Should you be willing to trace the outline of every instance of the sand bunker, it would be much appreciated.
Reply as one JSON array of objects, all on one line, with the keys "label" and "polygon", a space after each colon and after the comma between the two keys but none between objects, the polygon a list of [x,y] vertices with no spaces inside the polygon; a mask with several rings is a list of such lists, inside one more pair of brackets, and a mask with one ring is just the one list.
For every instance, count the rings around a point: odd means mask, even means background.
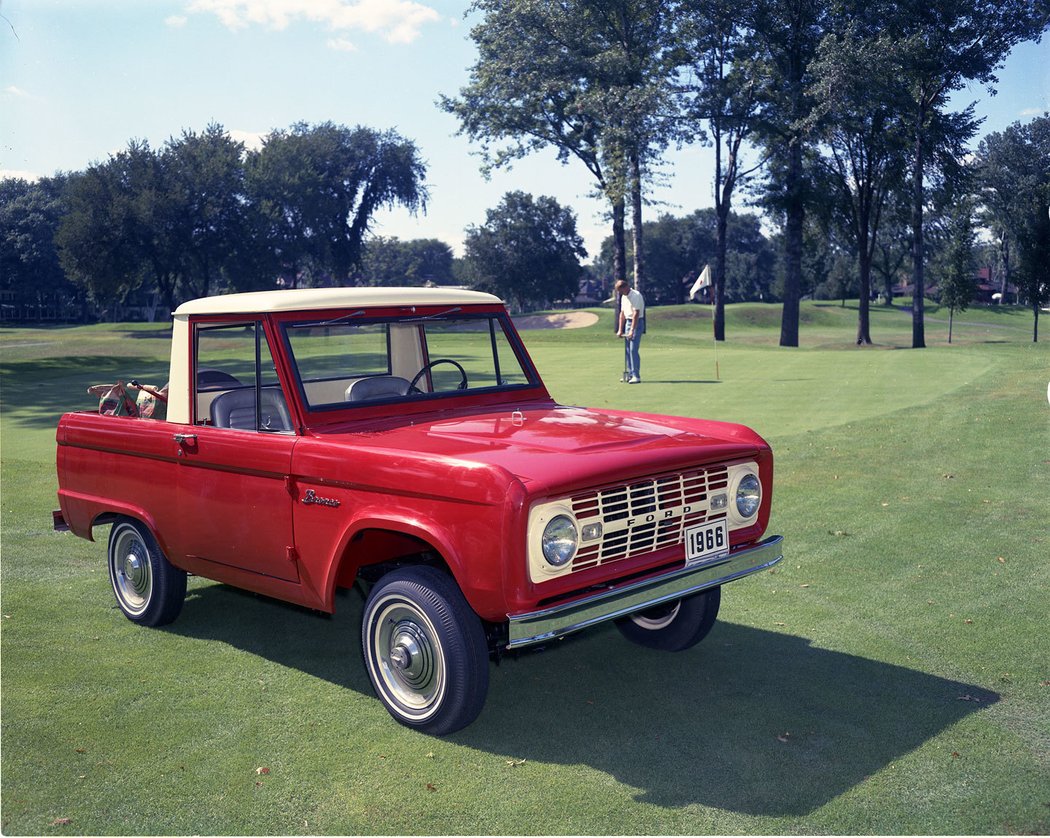
[{"label": "sand bunker", "polygon": [[591,326],[598,322],[599,316],[593,312],[577,311],[569,311],[542,315],[532,315],[514,318],[514,323],[519,330],[541,329],[565,329],[582,328]]}]

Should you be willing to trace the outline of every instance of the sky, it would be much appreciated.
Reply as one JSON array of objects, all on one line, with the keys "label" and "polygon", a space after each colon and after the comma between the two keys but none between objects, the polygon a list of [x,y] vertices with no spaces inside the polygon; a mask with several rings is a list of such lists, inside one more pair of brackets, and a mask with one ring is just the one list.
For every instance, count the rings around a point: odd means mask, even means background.
[{"label": "sky", "polygon": [[[416,143],[427,166],[428,208],[416,217],[401,209],[377,213],[372,233],[404,239],[439,238],[460,254],[466,227],[485,223],[485,214],[511,189],[552,196],[576,212],[579,230],[592,257],[609,231],[602,202],[592,196],[592,183],[581,163],[560,164],[551,151],[537,154],[483,179],[476,147],[457,134],[458,122],[435,104],[441,94],[455,96],[467,81],[476,53],[468,33],[476,19],[464,16],[470,3],[437,0],[0,0],[0,176],[36,177],[81,170],[142,138],[158,149],[170,138],[217,123],[251,147],[266,133],[301,121],[394,130]],[[996,97],[977,84],[955,96],[958,108],[974,101],[986,120],[978,137],[1050,111],[1050,43],[1017,46],[1000,72]],[[649,213],[683,215],[712,205],[713,150],[694,144],[670,152]]]}]

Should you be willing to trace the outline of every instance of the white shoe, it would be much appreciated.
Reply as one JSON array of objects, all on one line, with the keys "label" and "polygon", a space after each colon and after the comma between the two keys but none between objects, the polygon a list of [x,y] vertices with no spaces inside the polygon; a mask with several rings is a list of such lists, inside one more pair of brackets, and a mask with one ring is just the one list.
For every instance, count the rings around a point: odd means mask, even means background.
[{"label": "white shoe", "polygon": [[640,383],[640,378],[637,376],[631,376],[628,380],[627,384],[628,383],[632,384],[636,383]]}]

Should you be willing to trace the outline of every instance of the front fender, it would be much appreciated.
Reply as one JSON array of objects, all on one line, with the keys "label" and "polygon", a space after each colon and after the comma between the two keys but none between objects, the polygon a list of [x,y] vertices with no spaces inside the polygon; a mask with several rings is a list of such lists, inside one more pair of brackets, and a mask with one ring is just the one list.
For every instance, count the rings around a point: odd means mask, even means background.
[{"label": "front fender", "polygon": [[328,611],[333,611],[335,594],[339,578],[355,577],[361,567],[384,561],[388,556],[370,557],[356,555],[353,546],[354,540],[368,531],[391,533],[418,541],[442,558],[471,607],[480,614],[493,612],[489,601],[501,587],[500,564],[499,560],[482,562],[489,572],[479,572],[478,562],[472,562],[457,545],[461,542],[447,527],[433,518],[398,516],[373,510],[364,510],[349,522],[338,541],[325,579],[323,597]]}]

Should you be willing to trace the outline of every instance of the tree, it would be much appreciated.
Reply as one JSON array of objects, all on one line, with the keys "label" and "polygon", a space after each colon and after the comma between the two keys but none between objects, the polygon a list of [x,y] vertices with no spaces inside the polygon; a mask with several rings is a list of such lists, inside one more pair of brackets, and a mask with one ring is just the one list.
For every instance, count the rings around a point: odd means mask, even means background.
[{"label": "tree", "polygon": [[1035,204],[1029,222],[1017,236],[1020,254],[1019,262],[1020,294],[1026,300],[1033,313],[1033,343],[1038,341],[1039,310],[1050,301],[1050,201],[1045,200],[1040,204]]},{"label": "tree", "polygon": [[701,221],[696,214],[684,217],[676,217],[665,213],[655,221],[647,222],[644,238],[649,277],[645,295],[648,305],[677,304],[686,303],[687,289],[692,285],[703,266],[713,259],[714,251],[713,230],[709,229],[711,225]]},{"label": "tree", "polygon": [[1004,262],[1011,248],[1016,252],[1017,269],[1016,274],[1020,291],[1033,310],[1034,322],[1033,336],[1037,340],[1039,311],[1050,293],[1050,283],[1046,275],[1050,261],[1050,253],[1046,251],[1045,229],[1050,201],[1050,114],[1033,119],[1029,124],[1014,123],[1002,132],[989,134],[980,144],[975,163],[982,202],[985,208],[986,219],[997,233]]},{"label": "tree", "polygon": [[633,247],[634,288],[642,290],[647,281],[644,258],[643,231],[644,182],[652,175],[653,166],[676,134],[670,106],[673,94],[670,79],[678,49],[672,30],[673,11],[669,0],[585,0],[582,4],[589,25],[587,34],[596,56],[593,62],[599,89],[605,89],[604,105],[612,114],[606,139],[612,158],[626,162],[626,190],[631,208]]},{"label": "tree", "polygon": [[812,96],[819,101],[811,116],[822,153],[819,158],[837,203],[841,225],[854,247],[859,274],[857,344],[871,344],[869,307],[871,297],[872,273],[883,210],[895,190],[901,185],[907,147],[907,136],[899,102],[891,84],[897,65],[892,41],[878,32],[877,21],[864,23],[854,17],[840,33],[825,36],[812,67]]},{"label": "tree", "polygon": [[206,296],[220,290],[245,290],[272,286],[272,275],[259,268],[265,249],[259,246],[252,207],[244,195],[243,145],[232,140],[221,126],[212,124],[199,134],[187,130],[156,153],[146,142],[130,141],[127,149],[71,178],[68,193],[69,210],[57,232],[64,266],[72,279],[84,286],[95,300],[104,303],[123,300],[130,291],[154,287],[170,311],[185,299]]},{"label": "tree", "polygon": [[164,179],[164,212],[172,248],[181,256],[179,294],[184,299],[204,297],[226,287],[238,290],[254,290],[272,286],[274,277],[255,273],[257,247],[251,236],[253,225],[249,217],[250,208],[244,196],[244,144],[232,139],[222,126],[211,123],[201,134],[185,130],[178,139],[170,139],[159,157]]},{"label": "tree", "polygon": [[92,299],[103,304],[124,299],[129,292],[148,282],[154,284],[170,311],[177,306],[176,288],[184,259],[171,233],[171,221],[166,200],[167,184],[161,159],[146,142],[132,140],[126,149],[70,178],[66,193],[68,212],[62,217],[55,235],[62,266],[71,280],[85,288]]},{"label": "tree", "polygon": [[877,240],[872,262],[872,268],[882,282],[883,296],[885,304],[892,307],[894,296],[893,288],[905,278],[905,269],[911,254],[911,228],[909,218],[909,210],[904,193],[899,191],[892,194],[884,210],[881,225],[881,234]]},{"label": "tree", "polygon": [[519,311],[528,310],[529,306],[546,307],[551,301],[574,297],[583,270],[578,259],[587,256],[581,237],[577,234],[575,214],[550,197],[534,198],[525,192],[508,192],[496,208],[488,211],[485,225],[468,227],[465,240],[465,257],[474,286],[514,301]]},{"label": "tree", "polygon": [[696,84],[684,87],[691,98],[686,107],[692,118],[709,129],[715,155],[714,194],[716,219],[716,236],[713,279],[714,310],[713,327],[715,341],[725,341],[726,266],[727,262],[727,230],[735,188],[754,170],[743,166],[741,156],[742,145],[754,128],[758,109],[758,86],[755,79],[755,41],[746,27],[751,9],[749,3],[741,0],[686,0],[685,19],[679,25],[679,37],[685,53],[690,56],[690,69]]},{"label": "tree", "polygon": [[573,158],[583,164],[593,178],[598,192],[609,200],[615,249],[613,269],[615,280],[626,277],[624,192],[616,183],[616,172],[606,172],[609,165],[604,140],[609,114],[596,93],[586,68],[587,56],[580,48],[579,22],[574,4],[534,4],[496,0],[477,0],[470,9],[483,13],[483,19],[470,32],[478,51],[478,61],[470,68],[470,79],[456,98],[440,96],[439,105],[459,120],[461,132],[480,145],[485,175],[545,147],[553,148],[563,165]]},{"label": "tree", "polygon": [[727,303],[773,301],[776,297],[773,287],[776,259],[775,250],[762,231],[761,219],[752,213],[731,213],[727,219],[726,242],[727,250],[725,299]]},{"label": "tree", "polygon": [[945,245],[935,266],[940,292],[940,304],[949,308],[948,343],[952,342],[954,312],[965,312],[975,293],[975,257],[974,205],[972,199],[965,198],[953,203],[946,214],[945,225]]},{"label": "tree", "polygon": [[422,285],[429,283],[440,285],[454,283],[452,250],[446,243],[435,239],[423,239],[404,241],[394,238],[375,237],[366,241],[363,250],[361,263],[356,279],[361,285]]},{"label": "tree", "polygon": [[413,212],[425,211],[428,194],[424,184],[426,168],[414,143],[391,131],[383,132],[361,126],[351,129],[328,122],[313,126],[301,122],[286,130],[272,131],[265,139],[261,150],[250,155],[246,165],[247,193],[266,221],[267,235],[281,277],[286,285],[296,287],[305,273],[316,274],[316,281],[346,282],[361,258],[362,244],[376,209],[401,205]]},{"label": "tree", "polygon": [[[553,147],[561,163],[573,158],[583,163],[594,179],[598,191],[609,201],[615,245],[613,264],[614,280],[626,277],[625,215],[628,197],[631,201],[634,236],[642,236],[643,183],[651,164],[670,140],[670,121],[665,104],[669,95],[667,68],[669,0],[570,0],[564,3],[536,3],[529,0],[476,0],[471,10],[483,12],[483,19],[470,32],[480,56],[471,70],[470,80],[456,98],[441,96],[440,107],[459,118],[462,133],[481,145],[484,162],[482,171],[509,164],[540,148]],[[635,283],[645,276],[640,247],[636,247]]]},{"label": "tree", "polygon": [[[646,299],[650,305],[685,304],[687,291],[705,265],[713,263],[717,252],[716,238],[718,225],[717,210],[708,207],[681,218],[664,213],[654,222],[647,222],[644,239],[650,276]],[[774,249],[762,232],[759,217],[749,214],[729,213],[726,230],[727,250],[725,300],[731,302],[770,300],[775,297],[772,286],[776,262]],[[611,260],[612,242],[608,237],[603,243],[597,262],[599,270],[604,270]]]},{"label": "tree", "polygon": [[805,150],[809,143],[810,124],[807,119],[814,105],[811,95],[811,65],[820,42],[827,32],[830,3],[826,0],[756,0],[749,25],[760,47],[757,71],[762,81],[760,96],[762,117],[755,136],[765,149],[771,164],[768,169],[770,177],[765,192],[765,204],[784,218],[784,260],[783,307],[780,346],[798,346],[805,218],[809,194],[804,165]]},{"label": "tree", "polygon": [[49,311],[61,319],[78,319],[81,315],[82,294],[68,280],[60,262],[53,235],[66,208],[64,193],[67,178],[63,174],[32,183],[19,179],[0,180],[0,288],[10,293],[10,304],[20,307],[23,313]]},{"label": "tree", "polygon": [[886,32],[897,41],[901,66],[897,76],[903,95],[909,103],[909,117],[912,139],[910,178],[913,254],[912,347],[924,348],[924,262],[923,215],[926,203],[925,180],[929,163],[937,155],[949,161],[960,158],[964,145],[977,131],[972,106],[959,113],[948,113],[949,96],[973,80],[985,85],[994,93],[995,73],[1016,43],[1040,38],[1050,22],[1050,6],[1043,0],[911,0],[886,5]]}]

